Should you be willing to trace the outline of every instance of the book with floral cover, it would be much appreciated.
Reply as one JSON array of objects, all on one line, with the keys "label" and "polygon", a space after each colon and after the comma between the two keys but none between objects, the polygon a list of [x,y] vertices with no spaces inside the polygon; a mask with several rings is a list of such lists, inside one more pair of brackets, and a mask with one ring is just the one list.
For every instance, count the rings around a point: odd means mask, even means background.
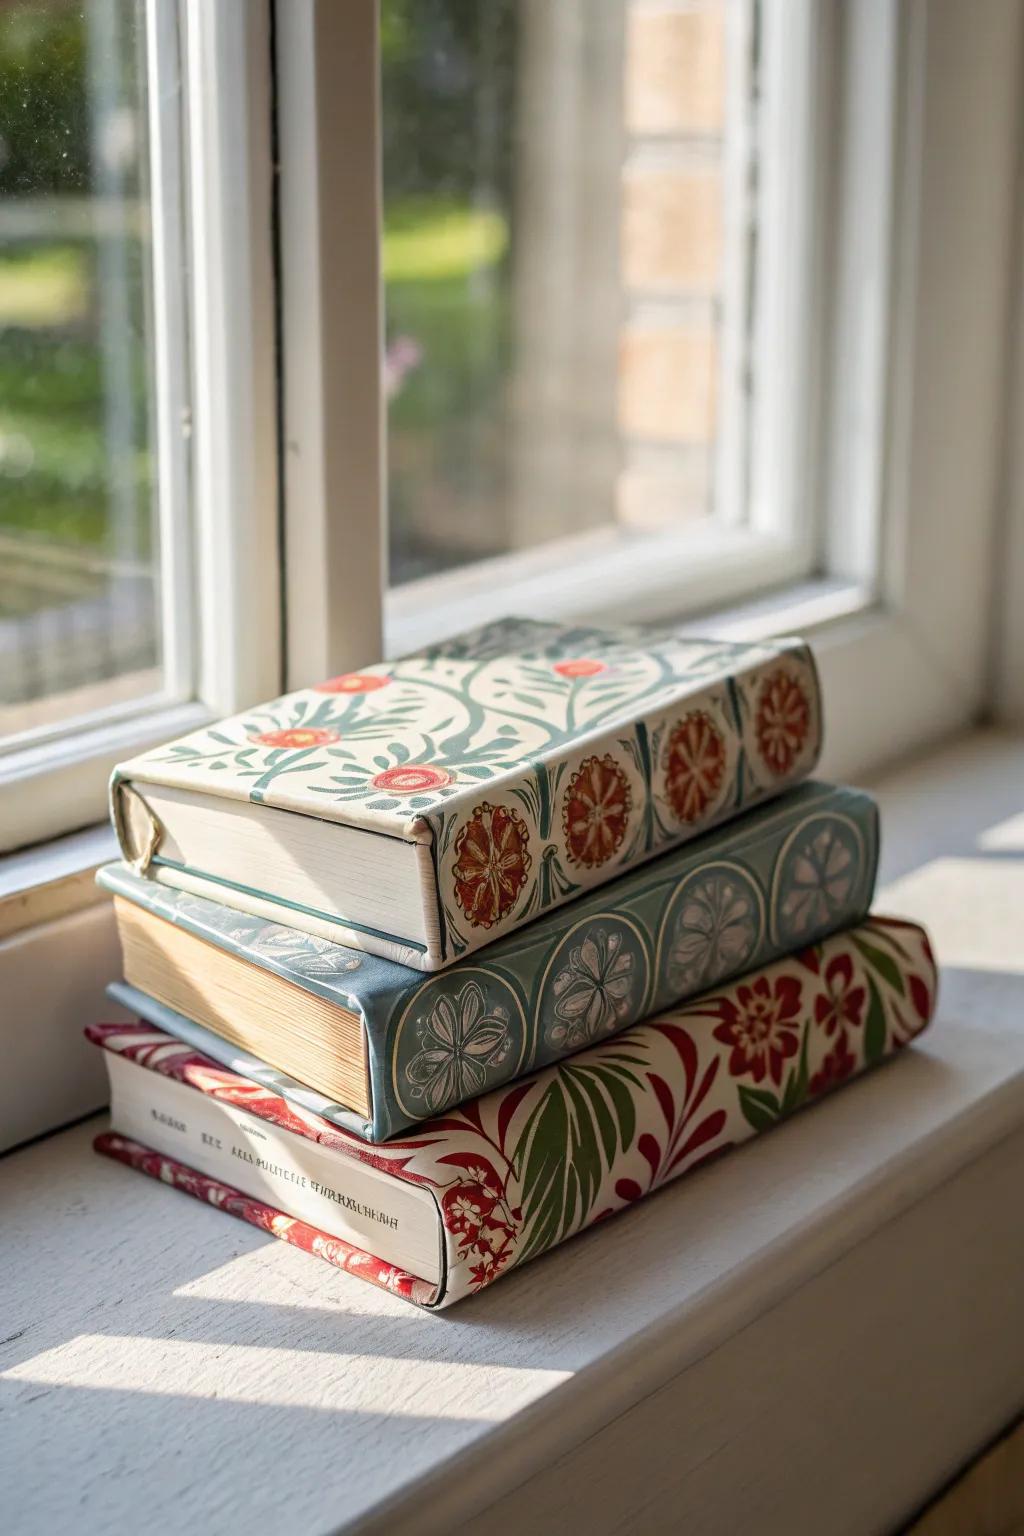
[{"label": "book with floral cover", "polygon": [[878,817],[872,798],[859,790],[811,782],[531,923],[433,977],[136,877],[123,865],[107,866],[98,879],[115,894],[128,988],[113,987],[115,999],[244,1075],[253,1071],[287,1098],[300,1083],[321,1097],[307,1106],[375,1142],[623,1029],[654,1012],[863,919],[872,899],[878,851]]},{"label": "book with floral cover", "polygon": [[[418,1127],[413,1136],[377,1147],[369,1145],[268,1089],[230,1072],[164,1032],[142,1024],[94,1026],[86,1034],[113,1055],[112,1074],[163,1077],[178,1095],[172,1112],[137,1115],[132,1106],[145,1104],[145,1087],[135,1087],[125,1100],[116,1086],[112,1131],[97,1138],[97,1149],[427,1307],[445,1307],[779,1120],[903,1047],[926,1027],[934,1010],[937,974],[926,932],[914,923],[875,918],[623,1032],[567,1061],[485,1095]],[[334,1158],[330,1184],[317,1177],[315,1191],[356,1220],[394,1232],[388,1261],[351,1239],[318,1229],[289,1207],[297,1176],[288,1149],[305,1140]],[[433,1213],[440,1257],[419,1269],[396,1261],[400,1219],[379,1182],[372,1199],[345,1186],[346,1170],[356,1168],[402,1185]],[[220,1109],[228,1148],[240,1122],[260,1125],[260,1156],[230,1151],[208,1164],[189,1121],[199,1098],[209,1114]],[[133,1129],[137,1123],[160,1132],[147,1146]],[[119,1102],[127,1105],[127,1127],[119,1123]]]},{"label": "book with floral cover", "polygon": [[125,858],[139,874],[426,971],[442,968],[534,918],[809,776],[821,747],[821,707],[817,677],[809,648],[795,640],[746,645],[696,640],[656,630],[621,633],[505,619],[410,657],[332,679],[200,730],[119,766],[111,783],[112,814]]}]

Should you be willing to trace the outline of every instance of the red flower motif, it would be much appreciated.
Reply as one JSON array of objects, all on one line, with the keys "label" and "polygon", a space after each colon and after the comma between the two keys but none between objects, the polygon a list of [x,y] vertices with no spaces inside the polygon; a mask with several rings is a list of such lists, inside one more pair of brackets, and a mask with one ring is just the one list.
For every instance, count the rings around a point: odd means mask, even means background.
[{"label": "red flower motif", "polygon": [[370,781],[371,788],[398,794],[422,793],[439,789],[453,782],[453,775],[445,770],[428,765],[395,766],[375,775]]},{"label": "red flower motif", "polygon": [[496,1256],[489,1251],[480,1256],[480,1263],[470,1266],[470,1284],[475,1289],[479,1289],[488,1284],[495,1278],[500,1268],[500,1264]]},{"label": "red flower motif", "polygon": [[824,1059],[818,1072],[812,1075],[808,1085],[810,1094],[817,1095],[827,1091],[849,1077],[856,1065],[856,1059],[850,1050],[846,1035],[841,1032],[832,1048]]},{"label": "red flower motif", "polygon": [[795,952],[792,956],[793,960],[815,975],[820,975],[820,951],[818,946],[812,945]]},{"label": "red flower motif", "polygon": [[297,728],[274,730],[261,733],[250,738],[254,742],[264,746],[276,748],[310,748],[322,746],[340,739],[339,732],[326,728]]},{"label": "red flower motif", "polygon": [[517,812],[505,806],[492,806],[484,801],[456,837],[454,873],[456,898],[471,925],[490,928],[513,909],[525,884],[532,860],[528,850],[528,831]]},{"label": "red flower motif", "polygon": [[737,986],[735,1000],[723,999],[718,1008],[722,1021],[714,1030],[714,1038],[732,1047],[729,1063],[730,1076],[736,1077],[748,1074],[759,1084],[768,1073],[775,1085],[780,1086],[784,1061],[796,1054],[799,1043],[797,1020],[801,1001],[801,983],[795,977],[783,976],[776,979],[773,987],[767,977],[762,976],[750,983]]},{"label": "red flower motif", "polygon": [[721,733],[705,711],[691,711],[676,725],[668,739],[665,757],[667,793],[674,812],[680,822],[691,823],[697,821],[714,801],[722,786],[726,765],[725,744]]},{"label": "red flower motif", "polygon": [[588,757],[570,780],[564,796],[562,822],[569,857],[574,862],[595,868],[603,864],[618,850],[624,838],[632,802],[630,787],[624,771],[608,753],[602,758]]},{"label": "red flower motif", "polygon": [[755,721],[755,735],[761,755],[770,771],[780,777],[790,772],[806,741],[810,725],[810,708],[804,690],[783,668],[766,677],[760,691]]},{"label": "red flower motif", "polygon": [[861,986],[853,986],[853,963],[849,954],[841,954],[828,963],[824,978],[825,992],[815,999],[814,1016],[817,1024],[824,1027],[825,1033],[830,1036],[847,1023],[854,1027],[861,1026],[866,999],[866,989]]},{"label": "red flower motif", "polygon": [[568,679],[585,678],[598,675],[608,670],[607,664],[599,660],[590,658],[576,658],[561,661],[554,663],[552,669],[557,674]]},{"label": "red flower motif", "polygon": [[520,1210],[509,1210],[503,1187],[493,1170],[469,1166],[466,1179],[448,1188],[440,1199],[444,1226],[456,1237],[459,1257],[473,1259],[470,1268],[470,1284],[474,1290],[489,1284],[513,1257],[521,1214]]},{"label": "red flower motif", "polygon": [[326,680],[313,686],[315,691],[324,693],[345,694],[355,694],[373,692],[388,685],[391,681],[390,677],[373,674],[347,673]]},{"label": "red flower motif", "polygon": [[445,1227],[463,1240],[476,1241],[486,1220],[490,1215],[496,1202],[495,1197],[483,1184],[465,1183],[453,1186],[446,1191],[442,1199],[442,1216]]}]

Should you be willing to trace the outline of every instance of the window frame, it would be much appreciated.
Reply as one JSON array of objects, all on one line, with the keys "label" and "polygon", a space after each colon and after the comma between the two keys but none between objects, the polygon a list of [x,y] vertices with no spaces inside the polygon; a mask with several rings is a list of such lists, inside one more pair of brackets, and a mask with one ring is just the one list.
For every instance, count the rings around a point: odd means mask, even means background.
[{"label": "window frame", "polygon": [[[688,625],[723,634],[781,633],[798,626],[816,640],[827,696],[845,701],[830,721],[825,770],[849,776],[942,737],[980,716],[987,699],[996,502],[999,498],[1005,339],[1010,312],[1012,231],[1017,199],[1013,55],[1020,23],[1010,3],[987,8],[984,23],[936,0],[811,4],[786,11],[801,45],[819,60],[789,124],[803,124],[805,201],[787,215],[810,223],[803,267],[784,274],[785,297],[759,353],[763,373],[788,381],[754,431],[761,477],[776,505],[752,519],[764,532],[759,593],[738,604],[726,562],[687,573],[685,556],[674,568],[655,547],[646,581],[597,554],[591,569],[576,550],[572,577],[530,551],[393,590],[378,615],[373,597],[357,589],[365,568],[340,562],[325,575],[322,608],[356,616],[342,637],[318,646],[319,676],[380,652],[383,629],[390,654],[423,643],[493,612],[496,590],[503,609],[618,619],[668,617],[699,591],[701,609],[679,614]],[[346,479],[366,440],[321,480],[321,498],[348,544],[372,541],[378,559],[382,526],[367,503],[346,495]],[[323,403],[369,361],[359,343],[346,350],[347,307],[322,339]],[[317,70],[331,75],[330,41],[345,31],[324,0],[277,9],[303,18],[318,40]],[[328,197],[348,147],[313,129],[320,196]],[[296,249],[286,224],[281,234],[287,334],[289,272],[308,270],[308,254]],[[792,565],[793,541],[771,543],[782,505],[806,544]],[[933,355],[937,335],[950,355],[969,358],[970,385]],[[285,95],[278,106],[283,165],[287,169],[292,109]],[[798,334],[801,357],[785,371],[777,336]],[[305,92],[305,108],[328,124],[333,105]],[[777,319],[805,299],[804,331]],[[349,12],[373,26],[374,0],[357,0]],[[366,228],[356,225],[348,234],[372,264]],[[297,687],[315,674],[290,665],[289,684]],[[329,255],[321,228],[320,271]],[[988,299],[980,318],[972,295]],[[731,557],[743,560],[742,532]]]},{"label": "window frame", "polygon": [[[149,165],[153,196],[153,323],[158,405],[154,417],[164,683],[155,695],[98,709],[68,729],[29,732],[0,754],[0,854],[93,824],[105,814],[107,780],[118,760],[278,691],[281,684],[281,582],[277,461],[277,376],[273,221],[272,90],[269,6],[234,0],[207,6],[172,0],[145,0]],[[162,599],[184,594],[182,606]]]}]

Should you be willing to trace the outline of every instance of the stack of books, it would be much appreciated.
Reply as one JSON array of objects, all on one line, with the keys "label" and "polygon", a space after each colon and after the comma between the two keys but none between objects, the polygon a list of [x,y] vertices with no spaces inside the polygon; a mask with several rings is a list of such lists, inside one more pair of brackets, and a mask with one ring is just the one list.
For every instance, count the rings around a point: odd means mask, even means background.
[{"label": "stack of books", "polygon": [[863,791],[808,780],[821,749],[821,698],[812,655],[801,641],[730,645],[655,631],[617,633],[507,619],[400,661],[339,677],[212,726],[124,764],[113,776],[112,809],[124,860],[100,872],[115,901],[126,977],[109,991],[137,1020],[86,1031],[108,1053],[113,1124],[97,1149],[425,1307],[445,1307],[776,1122],[896,1051],[924,1029],[934,1009],[937,970],[923,929],[870,913],[878,854],[878,810]]}]

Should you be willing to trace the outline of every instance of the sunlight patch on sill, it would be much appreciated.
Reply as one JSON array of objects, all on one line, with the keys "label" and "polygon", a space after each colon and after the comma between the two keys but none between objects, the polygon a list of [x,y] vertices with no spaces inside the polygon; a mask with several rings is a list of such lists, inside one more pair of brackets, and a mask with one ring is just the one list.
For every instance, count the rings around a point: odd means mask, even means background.
[{"label": "sunlight patch on sill", "polygon": [[996,860],[983,857],[944,857],[930,862],[879,889],[874,905],[877,910],[923,922],[930,930],[939,964],[981,971],[1024,974],[1024,940],[1012,951],[1006,943],[1006,913],[1024,913],[1024,859]]},{"label": "sunlight patch on sill", "polygon": [[1024,812],[1012,816],[988,829],[978,837],[978,847],[987,852],[1008,853],[1024,853]]},{"label": "sunlight patch on sill", "polygon": [[[402,1358],[399,1398],[394,1373],[367,1369],[369,1355],[177,1339],[83,1334],[0,1373],[0,1380],[29,1385],[286,1408],[331,1411],[343,1400],[344,1412],[428,1419],[502,1421],[570,1378],[573,1372],[544,1368],[460,1363],[461,1391],[451,1396],[451,1368],[441,1347],[435,1360]],[[486,1394],[477,1389],[477,1377],[488,1386]],[[471,1406],[487,1398],[486,1410]]]}]

